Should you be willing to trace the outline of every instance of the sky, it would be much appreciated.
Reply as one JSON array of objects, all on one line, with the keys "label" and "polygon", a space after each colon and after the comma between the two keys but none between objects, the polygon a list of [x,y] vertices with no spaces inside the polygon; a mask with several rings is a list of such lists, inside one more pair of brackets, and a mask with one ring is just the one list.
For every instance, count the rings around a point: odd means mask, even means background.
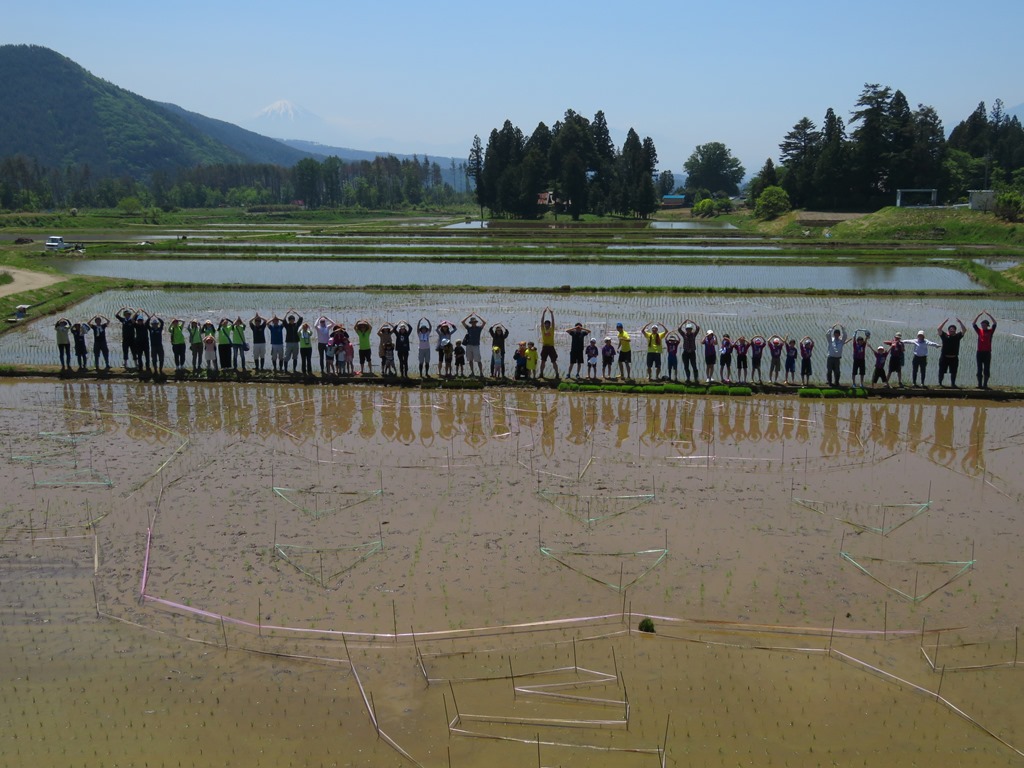
[{"label": "sky", "polygon": [[507,119],[529,136],[540,121],[552,126],[569,109],[590,118],[601,109],[619,146],[630,128],[655,142],[660,168],[684,177],[683,164],[699,144],[722,141],[752,174],[770,157],[777,163],[779,142],[804,115],[819,125],[829,106],[847,121],[866,82],[902,90],[912,108],[921,103],[935,108],[948,132],[979,105],[1001,98],[1008,110],[1024,103],[1019,51],[1024,25],[1023,0],[989,0],[983,4],[944,0],[818,0],[703,2],[649,0],[645,2],[441,2],[314,0],[294,4],[258,0],[157,3],[117,0],[92,3],[34,0],[4,7],[0,43],[38,44],[55,50],[99,77],[142,96],[247,127],[266,106],[285,99],[322,118],[315,135],[284,136],[355,149],[465,158],[476,134],[483,140]]}]

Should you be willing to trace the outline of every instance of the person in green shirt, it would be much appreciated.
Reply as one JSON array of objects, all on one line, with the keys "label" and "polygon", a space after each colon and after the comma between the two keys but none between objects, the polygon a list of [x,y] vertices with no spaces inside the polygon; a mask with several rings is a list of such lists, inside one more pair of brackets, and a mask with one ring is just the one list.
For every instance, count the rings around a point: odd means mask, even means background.
[{"label": "person in green shirt", "polygon": [[204,333],[197,319],[193,318],[188,324],[187,329],[193,373],[198,374],[202,368],[204,345]]},{"label": "person in green shirt", "polygon": [[231,321],[226,318],[222,318],[218,324],[217,333],[217,344],[220,370],[224,370],[232,368],[231,349]]},{"label": "person in green shirt", "polygon": [[373,373],[371,339],[372,326],[368,320],[364,318],[356,321],[354,328],[356,332],[358,340],[358,350],[360,366],[360,373]]},{"label": "person in green shirt", "polygon": [[175,317],[170,320],[169,331],[175,368],[177,372],[183,371],[185,367],[186,351],[186,339],[184,323],[181,319]]},{"label": "person in green shirt", "polygon": [[312,355],[313,339],[316,333],[308,323],[303,323],[299,331],[299,350],[301,361],[303,375],[308,376],[313,376],[312,365]]},{"label": "person in green shirt", "polygon": [[245,352],[248,345],[245,338],[246,323],[239,315],[231,327],[231,344],[233,359],[233,365],[237,370],[240,365],[242,371],[246,370]]}]

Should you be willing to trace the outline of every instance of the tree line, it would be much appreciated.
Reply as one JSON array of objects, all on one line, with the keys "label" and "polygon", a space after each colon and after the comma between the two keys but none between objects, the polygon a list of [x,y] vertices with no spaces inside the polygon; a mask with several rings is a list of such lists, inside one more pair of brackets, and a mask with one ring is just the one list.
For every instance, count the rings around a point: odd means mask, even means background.
[{"label": "tree line", "polygon": [[333,156],[320,161],[307,157],[291,168],[272,164],[217,164],[199,165],[174,172],[154,171],[145,179],[95,176],[88,164],[70,165],[66,169],[49,168],[22,154],[0,159],[0,209],[14,211],[36,211],[60,208],[118,208],[128,201],[135,207],[160,209],[217,207],[223,205],[247,207],[301,203],[307,208],[345,208],[398,209],[417,206],[439,206],[471,201],[466,164],[453,161],[447,177],[455,183],[446,182],[440,165],[425,158],[397,158],[392,155],[378,157],[371,160],[345,161]]},{"label": "tree line", "polygon": [[492,216],[527,219],[537,218],[551,208],[569,215],[575,220],[587,213],[602,215],[611,213],[646,218],[657,209],[660,192],[654,182],[658,161],[656,149],[650,137],[641,140],[634,129],[630,129],[620,150],[614,145],[604,113],[599,110],[591,121],[570,109],[551,128],[541,121],[528,137],[509,120],[491,131],[486,146],[475,136],[469,153],[468,174],[475,183],[475,200],[482,208],[489,208]]},{"label": "tree line", "polygon": [[1016,116],[1007,115],[998,99],[988,111],[983,102],[946,137],[942,122],[933,107],[920,104],[913,110],[901,90],[877,84],[866,84],[855,104],[849,126],[829,107],[820,126],[805,116],[799,120],[781,141],[778,167],[769,158],[749,186],[749,200],[756,201],[767,187],[782,187],[794,207],[833,210],[873,210],[894,203],[898,189],[937,189],[939,202],[965,201],[969,189],[1024,190],[1024,129]]}]

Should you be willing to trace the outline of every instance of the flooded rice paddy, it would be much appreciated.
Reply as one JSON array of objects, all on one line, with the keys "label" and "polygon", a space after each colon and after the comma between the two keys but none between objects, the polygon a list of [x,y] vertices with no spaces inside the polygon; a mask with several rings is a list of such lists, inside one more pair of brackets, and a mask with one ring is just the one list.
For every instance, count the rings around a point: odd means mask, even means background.
[{"label": "flooded rice paddy", "polygon": [[981,286],[957,270],[938,266],[837,265],[829,266],[795,265],[675,264],[528,263],[387,261],[386,255],[379,261],[329,261],[216,259],[45,259],[45,263],[63,273],[94,275],[166,282],[182,282],[213,285],[233,284],[335,286],[473,285],[512,289],[570,285],[602,289],[619,286],[763,289],[767,291],[787,289],[864,290],[933,290],[982,291]]},{"label": "flooded rice paddy", "polygon": [[[1020,765],[1024,736],[1017,634],[1020,612],[1023,409],[1015,406],[604,396],[534,392],[391,392],[373,387],[25,382],[1,384],[0,655],[4,665],[0,759],[4,764],[521,766],[854,765]],[[654,635],[636,631],[643,617],[653,619]]]}]

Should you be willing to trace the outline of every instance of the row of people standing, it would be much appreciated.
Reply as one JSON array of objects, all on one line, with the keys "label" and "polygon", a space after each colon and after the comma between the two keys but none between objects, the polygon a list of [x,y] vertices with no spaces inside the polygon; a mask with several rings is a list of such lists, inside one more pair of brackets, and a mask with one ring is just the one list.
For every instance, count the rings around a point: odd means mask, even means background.
[{"label": "row of people standing", "polygon": [[[366,317],[355,321],[351,334],[345,324],[321,315],[312,325],[293,308],[267,319],[256,313],[251,319],[185,320],[173,318],[169,321],[140,309],[125,306],[114,315],[122,328],[122,352],[125,369],[164,374],[164,331],[169,335],[175,371],[247,370],[247,355],[251,352],[254,371],[265,371],[268,348],[272,371],[313,374],[313,348],[317,349],[321,374],[333,376],[374,374],[374,357],[379,358],[381,374],[408,377],[412,345],[416,344],[419,376],[430,377],[432,352],[437,352],[437,376],[472,375],[484,376],[481,346],[485,328],[490,336],[490,375],[495,378],[505,378],[507,328],[500,323],[487,328],[487,322],[474,312],[457,323],[444,319],[435,325],[429,320],[386,322],[376,329]],[[730,337],[703,330],[697,322],[687,318],[673,331],[664,322],[650,321],[639,330],[647,343],[646,366],[649,380],[679,380],[680,358],[686,382],[764,383],[761,363],[767,354],[769,383],[797,384],[796,369],[800,360],[800,383],[811,383],[815,342],[809,335],[799,340],[779,334]],[[899,332],[872,350],[869,330],[857,329],[851,338],[843,325],[832,326],[826,333],[826,382],[840,385],[840,367],[847,342],[853,347],[852,382],[864,385],[868,358],[874,356],[873,384],[889,384],[893,376],[901,387],[906,345],[912,347],[912,382],[924,386],[929,347],[939,347],[939,385],[948,373],[951,385],[957,387],[960,343],[967,328],[957,317],[958,326],[945,320],[938,327],[941,344],[927,339],[923,330],[912,340],[904,340]],[[568,377],[582,378],[585,363],[588,378],[596,379],[599,360],[603,377],[612,379],[618,361],[618,378],[632,379],[632,340],[621,322],[616,324],[615,344],[609,334],[600,346],[589,328],[579,322],[561,331],[570,337]],[[55,324],[61,369],[71,369],[71,341],[80,371],[88,369],[88,339],[92,338],[95,369],[111,368],[107,333],[111,320],[98,314],[88,321],[75,323],[62,316]],[[516,379],[544,378],[549,362],[556,380],[559,376],[556,323],[553,310],[547,306],[540,315],[540,351],[532,340],[519,342],[513,356]],[[984,310],[972,322],[977,336],[977,381],[980,388],[988,388],[996,319]],[[698,370],[698,348],[703,352],[703,367]],[[662,377],[663,354],[667,354],[666,376]]]}]

